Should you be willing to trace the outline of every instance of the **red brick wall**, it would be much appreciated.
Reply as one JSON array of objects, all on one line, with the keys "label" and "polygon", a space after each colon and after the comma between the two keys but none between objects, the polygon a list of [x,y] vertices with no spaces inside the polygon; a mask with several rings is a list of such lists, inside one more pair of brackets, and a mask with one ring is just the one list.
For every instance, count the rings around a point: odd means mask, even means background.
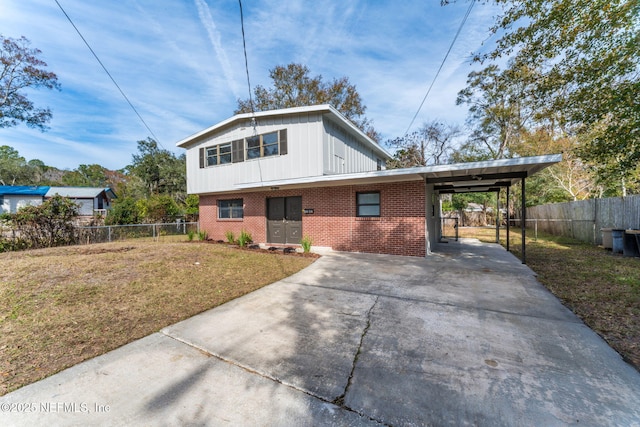
[{"label": "red brick wall", "polygon": [[[295,190],[285,190],[205,196],[200,196],[200,228],[207,231],[209,238],[216,240],[225,240],[225,232],[233,231],[236,236],[244,229],[252,234],[254,242],[266,244],[266,197],[302,196],[302,209],[314,209],[314,214],[303,214],[302,231],[304,236],[310,236],[314,246],[332,247],[334,250],[416,256],[425,256],[425,190],[423,181],[399,182],[398,183],[314,188]],[[356,218],[356,192],[379,191],[381,196],[381,216],[374,218]],[[242,198],[244,203],[244,220],[218,220],[217,199],[231,199]]]}]

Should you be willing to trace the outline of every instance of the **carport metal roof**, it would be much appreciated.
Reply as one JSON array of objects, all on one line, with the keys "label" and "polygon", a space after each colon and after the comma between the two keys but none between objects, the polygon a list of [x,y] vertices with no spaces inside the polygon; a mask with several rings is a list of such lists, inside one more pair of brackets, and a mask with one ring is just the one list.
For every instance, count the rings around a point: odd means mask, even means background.
[{"label": "carport metal roof", "polygon": [[434,189],[442,193],[488,192],[497,191],[501,188],[508,187],[524,178],[531,176],[545,168],[561,161],[561,154],[517,158],[438,166],[424,172],[424,176],[427,182],[435,185]]},{"label": "carport metal roof", "polygon": [[496,191],[502,187],[507,187],[519,181],[536,173],[545,168],[561,161],[562,157],[560,154],[549,155],[444,165],[417,167],[345,174],[338,174],[269,181],[241,183],[235,185],[235,190],[251,190],[261,188],[299,188],[321,186],[333,186],[422,180],[426,180],[427,184],[434,184],[436,189],[441,193],[464,192],[479,192]]}]

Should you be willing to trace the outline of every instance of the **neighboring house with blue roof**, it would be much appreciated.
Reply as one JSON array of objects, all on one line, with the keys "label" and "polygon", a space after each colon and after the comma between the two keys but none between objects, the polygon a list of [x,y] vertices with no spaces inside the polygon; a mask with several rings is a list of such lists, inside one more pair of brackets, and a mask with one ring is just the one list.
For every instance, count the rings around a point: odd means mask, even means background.
[{"label": "neighboring house with blue roof", "polygon": [[79,214],[82,216],[92,216],[96,214],[106,215],[106,213],[111,207],[112,200],[116,198],[115,193],[109,188],[81,187],[62,187],[40,186],[0,186],[0,213],[15,213],[20,208],[29,205],[40,205],[43,201],[56,195],[58,195],[69,198],[79,205]]},{"label": "neighboring house with blue roof", "polygon": [[0,186],[0,213],[15,213],[19,208],[30,205],[40,205],[44,200],[46,194],[50,188],[49,186]]},{"label": "neighboring house with blue roof", "polygon": [[79,215],[84,216],[90,216],[97,214],[106,215],[107,211],[111,208],[111,201],[116,198],[115,193],[109,188],[81,187],[50,187],[45,197],[50,198],[56,195],[69,198],[79,205]]}]

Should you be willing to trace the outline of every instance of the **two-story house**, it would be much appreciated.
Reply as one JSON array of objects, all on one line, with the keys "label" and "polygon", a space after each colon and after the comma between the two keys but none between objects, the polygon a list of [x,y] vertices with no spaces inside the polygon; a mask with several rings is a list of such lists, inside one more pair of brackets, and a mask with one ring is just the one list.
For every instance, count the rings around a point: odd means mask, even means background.
[{"label": "two-story house", "polygon": [[178,142],[178,146],[186,149],[187,191],[200,196],[200,227],[214,240],[224,240],[226,232],[233,232],[236,236],[243,230],[251,233],[254,242],[266,245],[298,245],[303,236],[310,237],[316,250],[322,249],[424,256],[439,238],[439,207],[438,195],[442,192],[465,191],[495,191],[560,160],[557,156],[452,165],[386,170],[385,162],[391,157],[389,153],[328,104],[237,115]]}]

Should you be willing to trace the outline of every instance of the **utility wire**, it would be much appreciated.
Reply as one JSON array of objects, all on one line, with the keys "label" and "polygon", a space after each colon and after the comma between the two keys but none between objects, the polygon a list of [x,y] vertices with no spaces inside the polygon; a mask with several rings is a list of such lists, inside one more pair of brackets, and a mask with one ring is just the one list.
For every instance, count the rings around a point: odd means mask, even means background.
[{"label": "utility wire", "polygon": [[98,62],[122,95],[129,105],[146,128],[153,137],[156,142],[164,149],[162,145],[159,140],[150,128],[132,103],[118,84],[94,51],[70,17],[58,1],[59,0],[54,0],[60,9],[74,28],[80,37]]},{"label": "utility wire", "polygon": [[242,4],[241,0],[239,0],[240,15],[241,21],[242,36],[244,53],[245,65],[247,80],[249,95],[249,101],[252,114],[255,114],[254,106],[253,104],[251,87],[249,75],[248,63],[246,46],[244,26],[243,11]]},{"label": "utility wire", "polygon": [[[248,63],[246,47],[246,41],[244,27],[244,22],[242,5],[242,1],[239,0],[240,13],[242,34],[244,54],[245,61],[245,65],[249,95],[249,101],[252,115],[251,124],[253,128],[253,137],[257,137],[257,124],[253,102],[249,74]],[[259,174],[260,182],[263,183],[263,179],[262,174],[260,157],[259,156],[257,161]]]},{"label": "utility wire", "polygon": [[465,24],[475,2],[475,0],[471,0],[470,4],[456,33],[449,47],[447,52],[442,61],[418,109],[412,119],[405,133],[407,135],[418,115],[433,87],[435,82],[439,75],[454,45],[464,25]]}]

